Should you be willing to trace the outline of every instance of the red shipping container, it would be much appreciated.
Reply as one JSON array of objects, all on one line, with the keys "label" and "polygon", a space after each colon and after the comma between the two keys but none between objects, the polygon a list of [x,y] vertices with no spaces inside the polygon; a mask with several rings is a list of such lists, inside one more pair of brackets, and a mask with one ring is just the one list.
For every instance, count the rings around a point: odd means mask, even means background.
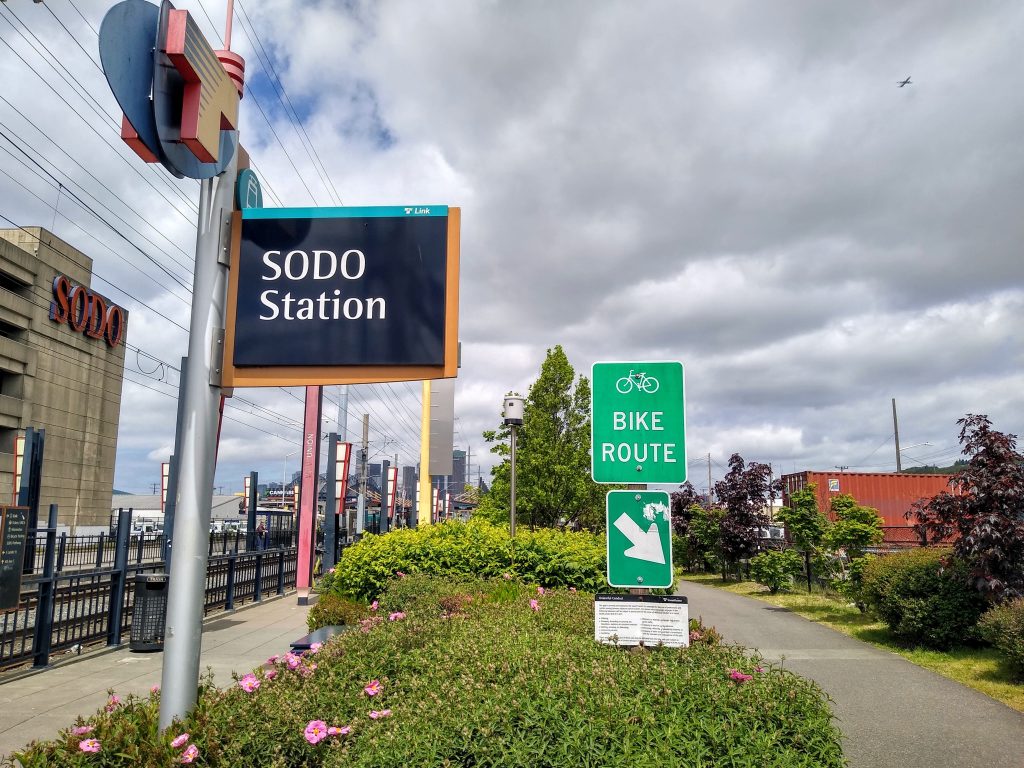
[{"label": "red shipping container", "polygon": [[[816,493],[819,509],[834,520],[831,510],[831,498],[839,494],[849,494],[861,505],[878,509],[886,527],[905,528],[914,525],[916,517],[909,520],[904,516],[918,500],[930,498],[943,491],[950,491],[949,481],[953,476],[948,474],[918,474],[827,472],[806,471],[782,476],[784,505],[789,506],[791,494],[802,489],[813,482],[816,486]],[[891,539],[888,530],[886,540]]]}]

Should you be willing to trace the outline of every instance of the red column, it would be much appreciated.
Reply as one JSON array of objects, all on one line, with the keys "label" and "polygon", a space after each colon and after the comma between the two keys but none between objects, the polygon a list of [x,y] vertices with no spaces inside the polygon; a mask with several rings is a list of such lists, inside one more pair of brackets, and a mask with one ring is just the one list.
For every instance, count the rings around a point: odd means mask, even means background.
[{"label": "red column", "polygon": [[305,394],[305,409],[302,452],[302,469],[299,516],[299,535],[296,582],[300,600],[307,596],[312,583],[312,573],[314,558],[319,469],[319,455],[322,394],[322,386],[307,386]]}]

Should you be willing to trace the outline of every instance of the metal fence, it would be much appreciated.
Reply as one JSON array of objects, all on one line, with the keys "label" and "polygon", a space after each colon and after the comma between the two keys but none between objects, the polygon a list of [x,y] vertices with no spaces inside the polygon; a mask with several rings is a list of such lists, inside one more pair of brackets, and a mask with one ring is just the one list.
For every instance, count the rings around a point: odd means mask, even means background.
[{"label": "metal fence", "polygon": [[[56,535],[56,511],[51,511],[50,527],[36,532],[36,572],[24,579],[18,608],[0,613],[0,670],[31,663],[38,668],[48,665],[52,653],[99,642],[117,646],[130,627],[134,608],[134,574],[141,572],[165,570],[160,555],[163,545],[162,537],[74,537]],[[245,602],[259,601],[269,594],[281,594],[296,583],[297,553],[291,533],[267,539],[267,548],[246,550],[246,535],[212,534],[203,613],[232,609]]]},{"label": "metal fence", "polygon": [[[93,535],[71,536],[66,533],[59,533],[56,538],[55,573],[82,570],[95,570],[114,567],[116,553],[116,536],[104,533]],[[290,531],[270,531],[262,542],[241,532],[210,533],[208,556],[261,549],[261,543],[266,550],[293,547],[297,544],[295,533]],[[128,541],[128,563],[138,565],[162,562],[165,538],[164,534],[132,534]],[[41,573],[45,565],[45,532],[37,532],[35,536],[35,546],[28,548],[34,551],[33,573]]]}]

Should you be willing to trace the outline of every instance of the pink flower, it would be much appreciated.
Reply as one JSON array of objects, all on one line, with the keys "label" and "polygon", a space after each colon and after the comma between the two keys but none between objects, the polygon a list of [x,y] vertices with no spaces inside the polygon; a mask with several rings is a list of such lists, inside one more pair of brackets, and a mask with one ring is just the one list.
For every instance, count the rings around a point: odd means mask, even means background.
[{"label": "pink flower", "polygon": [[339,731],[339,735],[348,735],[351,731],[351,727],[349,726],[344,726],[346,727],[342,727]]},{"label": "pink flower", "polygon": [[762,673],[766,671],[764,667],[757,665],[759,666],[755,666],[754,671],[757,673]]},{"label": "pink flower", "polygon": [[327,730],[328,735],[332,736],[339,735],[341,731],[341,728],[336,726],[329,726]]},{"label": "pink flower", "polygon": [[159,692],[160,690],[160,684],[156,684],[150,687],[151,694],[155,694]]},{"label": "pink flower", "polygon": [[389,708],[384,710],[378,711],[374,710],[369,713],[369,717],[374,720],[382,718],[388,717],[393,713]]},{"label": "pink flower", "polygon": [[199,755],[199,751],[195,744],[190,744],[181,755],[179,762],[183,764],[189,764],[195,761]]},{"label": "pink flower", "polygon": [[513,578],[511,574],[506,572],[507,573],[503,573],[502,578],[507,581],[511,580]]},{"label": "pink flower", "polygon": [[537,594],[542,596],[545,594],[545,590],[543,586],[538,586],[537,589]]},{"label": "pink flower", "polygon": [[537,613],[540,609],[538,601],[535,599],[531,599],[529,604],[531,609]]},{"label": "pink flower", "polygon": [[368,685],[364,687],[364,692],[369,696],[375,696],[379,693],[381,689],[381,685],[379,681],[375,679],[376,680],[371,681]]},{"label": "pink flower", "polygon": [[395,621],[403,619],[407,616],[404,612],[398,611],[399,612],[394,612],[389,615],[389,621]]},{"label": "pink flower", "polygon": [[121,702],[118,696],[112,695],[109,700],[105,707],[105,711],[109,712],[113,712]]},{"label": "pink flower", "polygon": [[334,574],[336,569],[333,567],[329,569],[328,573],[330,574]]},{"label": "pink flower", "polygon": [[734,681],[741,683],[747,682],[753,679],[753,676],[745,674],[735,669],[730,669],[729,673],[729,677]]},{"label": "pink flower", "polygon": [[569,587],[568,591],[571,593],[575,594],[577,591],[575,587]]},{"label": "pink flower", "polygon": [[280,655],[276,654],[267,659],[267,664],[274,664],[281,658]]},{"label": "pink flower", "polygon": [[379,606],[379,602],[375,599],[371,604],[370,608],[372,612],[373,611],[377,611]]},{"label": "pink flower", "polygon": [[404,572],[400,571],[396,571],[396,576],[399,578],[403,578],[407,575]]},{"label": "pink flower", "polygon": [[79,742],[79,749],[84,752],[93,753],[99,752],[101,747],[100,743],[97,739],[92,738],[86,739]]},{"label": "pink flower", "polygon": [[701,640],[703,636],[698,630],[692,630],[689,635],[689,639],[691,643],[696,642]]},{"label": "pink flower", "polygon": [[310,646],[309,652],[312,654],[316,654],[322,647],[324,643],[316,642]]},{"label": "pink flower", "polygon": [[313,720],[308,723],[304,730],[304,736],[308,743],[312,744],[316,744],[323,740],[328,734],[328,728],[325,722],[321,720]]},{"label": "pink flower", "polygon": [[249,673],[239,680],[238,684],[242,689],[248,693],[254,693],[260,686],[260,682],[255,674]]},{"label": "pink flower", "polygon": [[301,656],[296,654],[292,652],[288,652],[284,658],[288,668],[294,670],[300,665],[301,661]]},{"label": "pink flower", "polygon": [[187,743],[190,737],[189,733],[186,732],[181,734],[172,740],[171,745],[174,748],[179,748]]},{"label": "pink flower", "polygon": [[268,680],[273,680],[278,674],[277,669],[270,669],[265,672],[265,678]]},{"label": "pink flower", "polygon": [[72,729],[71,734],[78,736],[85,735],[90,733],[94,730],[94,726],[90,725],[82,725],[84,726],[79,726]]}]

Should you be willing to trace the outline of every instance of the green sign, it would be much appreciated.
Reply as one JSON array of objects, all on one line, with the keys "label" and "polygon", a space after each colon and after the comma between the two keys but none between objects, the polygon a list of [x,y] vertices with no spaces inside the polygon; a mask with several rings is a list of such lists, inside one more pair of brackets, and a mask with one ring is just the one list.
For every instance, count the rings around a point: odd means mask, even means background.
[{"label": "green sign", "polygon": [[608,492],[606,499],[607,523],[607,578],[610,586],[624,588],[667,588],[672,586],[673,576],[671,537],[670,498],[667,492],[621,490]]},{"label": "green sign", "polygon": [[688,478],[685,445],[683,366],[678,362],[597,362],[592,367],[592,478],[599,483],[683,483]]}]

